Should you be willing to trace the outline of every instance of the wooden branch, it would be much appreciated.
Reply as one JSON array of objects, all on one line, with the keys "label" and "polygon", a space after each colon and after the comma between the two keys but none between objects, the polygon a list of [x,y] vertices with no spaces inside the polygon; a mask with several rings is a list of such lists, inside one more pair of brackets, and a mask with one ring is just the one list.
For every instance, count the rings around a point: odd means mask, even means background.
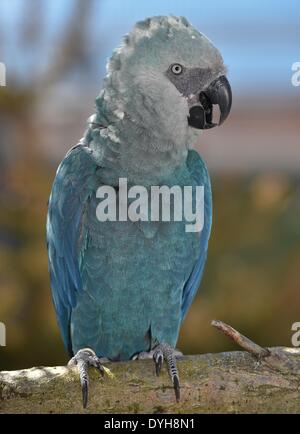
[{"label": "wooden branch", "polygon": [[[244,336],[236,330],[230,326],[218,320],[213,320],[211,325],[219,330],[244,349],[255,356],[259,360],[257,361],[262,361],[271,368],[284,372],[294,373],[296,375],[300,375],[300,359],[294,359],[290,357],[290,354],[286,354],[287,349],[289,353],[295,353],[295,349],[288,349],[274,348],[270,349],[264,348],[255,343],[248,338]],[[300,350],[296,350],[297,354]]]},{"label": "wooden branch", "polygon": [[28,370],[5,372],[0,372],[0,413],[182,413],[300,413],[300,349],[278,347],[265,349],[254,343],[226,324],[216,321],[213,325],[250,352],[232,352],[182,357],[177,361],[181,379],[181,403],[175,403],[174,392],[165,368],[160,378],[156,377],[152,360],[142,360],[127,362],[110,363],[106,365],[114,375],[101,378],[95,370],[90,370],[90,398],[88,408],[83,411],[80,384],[76,368],[68,367],[33,368]]},{"label": "wooden branch", "polygon": [[213,320],[211,324],[213,326],[222,332],[237,344],[247,351],[253,354],[259,358],[264,358],[270,355],[270,351],[267,349],[260,346],[241,334],[236,330],[230,326],[218,320]]}]

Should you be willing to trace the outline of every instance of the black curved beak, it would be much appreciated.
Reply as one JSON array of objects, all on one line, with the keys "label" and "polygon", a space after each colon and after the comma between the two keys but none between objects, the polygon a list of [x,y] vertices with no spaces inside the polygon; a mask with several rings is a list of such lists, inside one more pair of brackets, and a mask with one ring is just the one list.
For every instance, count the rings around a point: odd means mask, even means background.
[{"label": "black curved beak", "polygon": [[[221,76],[211,83],[208,88],[200,92],[199,97],[199,105],[197,104],[190,108],[188,122],[190,126],[199,129],[209,129],[224,123],[230,113],[232,104],[232,94],[231,87],[228,80],[225,76]],[[213,123],[213,106],[218,104],[220,111],[220,118],[218,123]]]}]

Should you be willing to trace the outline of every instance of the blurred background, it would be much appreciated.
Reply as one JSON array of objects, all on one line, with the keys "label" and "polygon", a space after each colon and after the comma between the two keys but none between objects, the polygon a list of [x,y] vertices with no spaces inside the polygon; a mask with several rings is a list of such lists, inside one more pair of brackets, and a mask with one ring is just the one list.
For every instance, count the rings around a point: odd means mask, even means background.
[{"label": "blurred background", "polygon": [[214,195],[214,223],[207,265],[201,291],[192,306],[181,331],[179,347],[185,354],[228,350],[236,348],[209,325],[214,318],[227,322],[262,345],[291,345],[291,324],[300,320],[300,139],[300,88],[291,85],[292,64],[300,60],[300,4],[298,0],[244,0],[179,1],[155,0],[148,2],[128,0],[0,0],[0,61],[7,65],[7,87],[0,87],[0,321],[7,325],[7,347],[0,347],[0,370],[45,365],[66,364],[67,358],[60,337],[50,296],[45,237],[47,202],[56,169],[67,150],[82,137],[88,116],[94,112],[94,99],[100,90],[107,58],[136,21],[154,15],[169,14],[182,15],[210,38],[221,51],[227,65],[234,94],[234,105],[230,119],[220,128],[205,132],[196,147],[206,161],[211,172]]}]

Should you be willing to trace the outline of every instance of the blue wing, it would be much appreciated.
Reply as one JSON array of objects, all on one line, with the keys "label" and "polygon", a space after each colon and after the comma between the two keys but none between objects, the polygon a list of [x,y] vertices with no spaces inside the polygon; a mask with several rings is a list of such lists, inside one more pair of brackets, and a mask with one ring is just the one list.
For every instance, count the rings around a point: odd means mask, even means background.
[{"label": "blue wing", "polygon": [[72,354],[72,346],[70,336],[70,319],[72,308],[75,307],[77,294],[83,290],[78,261],[80,250],[80,235],[81,223],[85,204],[93,190],[92,185],[97,167],[91,157],[89,148],[79,145],[70,150],[60,165],[57,171],[49,201],[47,224],[47,243],[52,296],[64,343],[70,354]]},{"label": "blue wing", "polygon": [[202,277],[207,256],[208,243],[210,235],[212,220],[212,198],[210,181],[208,172],[204,162],[203,161],[196,151],[189,151],[187,161],[187,165],[193,178],[194,178],[199,186],[204,186],[204,226],[199,238],[199,254],[198,259],[189,278],[184,286],[183,293],[181,313],[182,320],[183,320],[196,294],[200,284]]}]

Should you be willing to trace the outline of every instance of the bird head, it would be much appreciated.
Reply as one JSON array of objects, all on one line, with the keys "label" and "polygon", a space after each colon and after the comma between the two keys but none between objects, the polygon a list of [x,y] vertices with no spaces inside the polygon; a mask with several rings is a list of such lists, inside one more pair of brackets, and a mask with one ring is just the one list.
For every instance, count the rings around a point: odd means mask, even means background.
[{"label": "bird head", "polygon": [[201,130],[209,129],[222,124],[228,116],[231,108],[232,98],[230,85],[226,77],[226,70],[222,57],[217,49],[209,39],[195,29],[184,17],[163,16],[146,19],[136,24],[132,32],[125,36],[123,43],[114,53],[108,64],[107,86],[112,90],[111,95],[115,105],[115,113],[122,113],[146,131],[150,131],[153,137],[168,137],[168,141],[178,146],[187,145],[190,129],[197,133]]}]

